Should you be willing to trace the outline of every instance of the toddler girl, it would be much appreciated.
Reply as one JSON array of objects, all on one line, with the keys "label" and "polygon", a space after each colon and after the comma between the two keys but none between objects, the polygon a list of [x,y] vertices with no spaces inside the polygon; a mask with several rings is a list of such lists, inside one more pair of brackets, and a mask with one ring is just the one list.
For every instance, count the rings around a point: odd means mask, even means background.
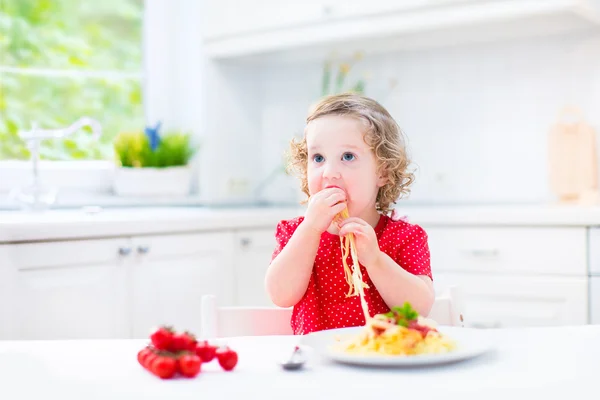
[{"label": "toddler girl", "polygon": [[[294,334],[305,334],[320,330],[365,325],[365,317],[362,311],[359,296],[348,296],[348,286],[342,261],[340,237],[350,233],[354,234],[357,254],[363,279],[367,286],[364,291],[370,316],[387,312],[394,306],[402,306],[407,300],[423,317],[428,314],[434,300],[427,235],[422,228],[397,218],[390,217],[392,204],[402,195],[408,193],[408,189],[414,178],[408,170],[409,163],[401,131],[387,110],[374,100],[355,94],[344,94],[325,97],[308,115],[304,138],[300,141],[292,140],[290,167],[300,173],[302,189],[309,197],[305,216],[279,222],[276,231],[277,244],[265,280],[266,289],[273,302],[280,307],[294,307],[291,324]],[[350,217],[340,221],[336,216],[347,208]],[[353,265],[349,257],[346,263]]]}]

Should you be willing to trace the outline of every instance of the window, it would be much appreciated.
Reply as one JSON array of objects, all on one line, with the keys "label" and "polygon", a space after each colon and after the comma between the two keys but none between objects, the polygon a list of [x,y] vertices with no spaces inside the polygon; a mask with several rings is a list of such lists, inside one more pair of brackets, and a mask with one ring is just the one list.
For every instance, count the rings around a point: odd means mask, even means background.
[{"label": "window", "polygon": [[122,130],[140,129],[145,125],[142,98],[142,32],[143,0],[1,0],[0,5],[0,162],[8,160],[28,160],[29,152],[17,131],[31,129],[33,122],[42,128],[51,129],[65,127],[84,115],[93,118],[101,123],[104,133],[99,141],[92,140],[88,132],[82,131],[66,139],[44,140],[39,153],[42,159],[61,161],[86,160],[107,160],[113,158],[112,139]]}]

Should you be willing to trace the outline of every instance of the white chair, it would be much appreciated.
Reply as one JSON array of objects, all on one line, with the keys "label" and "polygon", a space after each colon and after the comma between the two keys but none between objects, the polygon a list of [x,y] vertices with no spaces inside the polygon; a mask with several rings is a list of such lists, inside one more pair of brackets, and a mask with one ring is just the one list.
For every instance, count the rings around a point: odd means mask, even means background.
[{"label": "white chair", "polygon": [[201,337],[204,339],[211,339],[219,337],[246,336],[289,335],[293,334],[290,323],[292,314],[292,308],[264,307],[218,307],[216,303],[216,298],[212,295],[202,295],[201,316]]},{"label": "white chair", "polygon": [[[261,307],[217,307],[215,295],[206,295],[202,297],[201,314],[201,338],[210,339],[225,337],[245,336],[289,335],[293,334],[290,323],[293,308]],[[428,316],[440,325],[459,326],[464,326],[462,303],[462,297],[460,291],[457,287],[449,287],[437,297]]]},{"label": "white chair", "polygon": [[464,327],[464,307],[463,294],[458,286],[449,286],[438,295],[436,295],[435,301],[427,317],[428,318],[434,320],[437,324],[449,326]]}]

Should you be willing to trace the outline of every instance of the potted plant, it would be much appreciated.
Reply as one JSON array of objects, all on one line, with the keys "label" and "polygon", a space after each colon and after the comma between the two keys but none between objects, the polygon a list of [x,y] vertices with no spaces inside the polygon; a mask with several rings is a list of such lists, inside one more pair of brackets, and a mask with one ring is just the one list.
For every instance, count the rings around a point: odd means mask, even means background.
[{"label": "potted plant", "polygon": [[167,132],[163,135],[159,134],[160,122],[154,127],[148,127],[142,132],[123,132],[117,135],[114,142],[117,165],[113,182],[113,189],[116,194],[122,196],[184,196],[189,194],[191,181],[192,171],[189,163],[196,151],[189,134],[180,132]]}]

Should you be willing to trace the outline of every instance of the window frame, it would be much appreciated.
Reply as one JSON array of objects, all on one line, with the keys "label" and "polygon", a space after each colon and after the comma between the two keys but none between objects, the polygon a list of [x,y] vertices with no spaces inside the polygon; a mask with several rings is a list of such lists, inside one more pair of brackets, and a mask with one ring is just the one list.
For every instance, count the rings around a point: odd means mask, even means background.
[{"label": "window frame", "polygon": [[[49,161],[43,160],[39,162],[39,179],[43,185],[58,188],[62,198],[72,196],[72,193],[85,193],[88,200],[83,202],[88,204],[96,198],[101,199],[112,193],[112,178],[116,166],[112,160],[93,160]],[[89,71],[72,69],[38,68],[22,68],[0,65],[0,73],[4,72],[47,77],[86,77],[93,78],[104,77],[130,79],[139,79],[143,94],[147,91],[150,80],[147,78],[148,60],[156,59],[157,55],[146,53],[159,51],[148,45],[164,33],[161,27],[152,26],[157,20],[156,16],[165,13],[155,1],[144,1],[142,32],[142,67],[139,73],[112,71],[114,70],[97,70]],[[31,183],[33,179],[32,168],[32,159],[28,160],[0,160],[0,209],[11,209],[19,206],[10,201],[10,192],[15,189]],[[144,121],[148,122],[149,97],[144,94],[142,104],[144,115]],[[42,127],[48,129],[54,129],[63,127]]]}]

